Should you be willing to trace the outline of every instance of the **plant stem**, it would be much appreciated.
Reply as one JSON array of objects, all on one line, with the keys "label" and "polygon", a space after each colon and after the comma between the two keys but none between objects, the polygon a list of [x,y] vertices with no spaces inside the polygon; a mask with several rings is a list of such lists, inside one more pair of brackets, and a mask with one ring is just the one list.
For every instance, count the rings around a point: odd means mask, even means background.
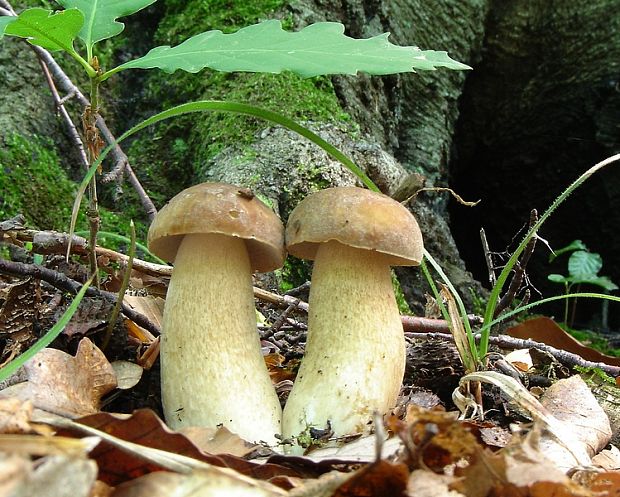
[{"label": "plant stem", "polygon": [[135,226],[132,219],[130,222],[130,245],[128,253],[128,258],[124,272],[121,286],[118,292],[118,297],[109,320],[105,335],[102,344],[101,348],[104,352],[108,345],[113,332],[114,327],[121,310],[124,296],[129,285],[132,268],[136,247],[136,239]]}]

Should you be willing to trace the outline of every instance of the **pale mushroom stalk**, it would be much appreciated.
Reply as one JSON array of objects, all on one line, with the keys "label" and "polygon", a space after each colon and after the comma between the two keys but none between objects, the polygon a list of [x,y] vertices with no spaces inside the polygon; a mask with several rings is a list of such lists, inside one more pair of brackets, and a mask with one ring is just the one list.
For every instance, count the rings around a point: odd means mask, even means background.
[{"label": "pale mushroom stalk", "polygon": [[395,405],[404,373],[405,349],[403,330],[392,286],[390,266],[419,265],[423,250],[421,231],[413,215],[403,205],[382,194],[355,187],[340,187],[322,190],[309,195],[291,212],[285,232],[286,246],[289,253],[299,258],[314,260],[309,306],[308,337],[304,358],[283,413],[283,437],[294,441],[291,452],[296,452],[312,438],[311,428],[328,431],[336,438],[352,434],[367,433],[371,430],[374,413],[385,414]]},{"label": "pale mushroom stalk", "polygon": [[331,427],[335,436],[368,431],[374,412],[385,413],[395,404],[400,388],[405,366],[405,344],[403,330],[393,288],[389,263],[385,255],[377,252],[346,246],[336,241],[320,244],[315,258],[310,296],[309,331],[304,358],[283,413],[283,438],[300,435],[310,427],[321,429]]},{"label": "pale mushroom stalk", "polygon": [[250,442],[263,441],[277,445],[281,422],[281,408],[261,353],[252,288],[252,272],[266,272],[282,266],[284,259],[284,229],[279,216],[244,188],[222,183],[202,183],[180,192],[158,212],[149,229],[148,242],[150,252],[175,264],[166,299],[162,329],[161,360],[162,397],[166,421],[171,427],[200,426],[213,428],[223,425]]},{"label": "pale mushroom stalk", "polygon": [[239,238],[215,234],[191,234],[184,237],[179,247],[165,305],[161,352],[162,401],[167,422],[173,428],[190,425],[214,427],[222,424],[246,440],[276,443],[275,434],[280,432],[281,408],[261,354],[253,297],[250,262],[244,241]]}]

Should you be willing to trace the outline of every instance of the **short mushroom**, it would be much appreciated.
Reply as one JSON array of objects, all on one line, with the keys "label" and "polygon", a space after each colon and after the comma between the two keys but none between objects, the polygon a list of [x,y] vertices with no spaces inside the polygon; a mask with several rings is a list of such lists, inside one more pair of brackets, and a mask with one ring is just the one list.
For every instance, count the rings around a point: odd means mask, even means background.
[{"label": "short mushroom", "polygon": [[265,272],[281,266],[284,260],[283,227],[279,217],[246,189],[220,183],[204,183],[186,189],[173,198],[157,215],[149,229],[148,240],[149,249],[163,259],[175,262],[165,304],[161,345],[161,366],[162,400],[166,421],[173,428],[192,426],[215,427],[222,424],[248,441],[263,441],[274,444],[281,429],[281,408],[261,353],[252,288],[252,271]]},{"label": "short mushroom", "polygon": [[[314,260],[309,301],[308,335],[304,357],[283,413],[283,438],[297,440],[311,428],[330,431],[334,437],[369,432],[374,412],[385,413],[395,404],[403,379],[405,363],[405,345],[403,329],[393,289],[390,266],[418,265],[422,259],[423,247],[421,232],[413,215],[401,204],[382,194],[355,187],[342,187],[323,190],[308,196],[290,214],[285,233],[287,251],[298,258]],[[292,450],[299,453],[299,446]]]}]

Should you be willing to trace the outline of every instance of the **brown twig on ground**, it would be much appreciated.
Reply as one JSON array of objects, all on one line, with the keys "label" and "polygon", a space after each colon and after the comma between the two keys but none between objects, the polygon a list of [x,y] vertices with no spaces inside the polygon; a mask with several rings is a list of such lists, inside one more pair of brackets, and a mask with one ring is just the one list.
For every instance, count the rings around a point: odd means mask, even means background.
[{"label": "brown twig on ground", "polygon": [[[614,377],[620,376],[620,367],[608,365],[604,363],[585,360],[580,356],[536,341],[516,338],[505,335],[489,337],[490,343],[502,348],[509,349],[520,349],[535,348],[549,353],[560,362],[571,367],[576,366],[590,368],[599,368],[607,374]],[[406,333],[406,337],[419,338],[432,338],[453,341],[453,335],[446,333]],[[480,339],[480,334],[474,335],[477,343]]]},{"label": "brown twig on ground", "polygon": [[[32,277],[46,282],[58,289],[75,294],[80,290],[83,284],[68,277],[64,274],[44,267],[39,265],[10,261],[0,258],[0,273],[6,274],[19,277]],[[140,326],[155,334],[159,335],[160,331],[158,327],[143,315],[137,312],[127,305],[123,303],[122,310],[123,314]],[[93,297],[101,297],[113,303],[117,301],[117,295],[111,292],[96,289],[95,287],[89,287],[87,291],[86,295]]]}]

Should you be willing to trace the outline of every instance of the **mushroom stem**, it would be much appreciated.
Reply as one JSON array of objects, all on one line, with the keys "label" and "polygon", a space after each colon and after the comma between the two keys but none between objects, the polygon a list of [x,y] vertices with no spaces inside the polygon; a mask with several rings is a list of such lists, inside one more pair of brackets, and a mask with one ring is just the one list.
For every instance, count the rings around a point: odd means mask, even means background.
[{"label": "mushroom stem", "polygon": [[167,422],[173,429],[185,426],[202,426],[215,427],[222,424],[248,441],[263,441],[274,444],[278,441],[274,435],[280,432],[281,408],[262,356],[256,326],[256,316],[253,298],[250,263],[243,239],[216,234],[191,234],[184,237],[178,251],[166,300],[161,348],[162,401]]},{"label": "mushroom stem", "polygon": [[405,364],[405,345],[403,329],[393,290],[389,265],[385,256],[377,252],[349,247],[335,241],[330,241],[319,246],[314,264],[309,304],[308,336],[304,358],[283,413],[283,438],[295,437],[313,427],[319,429],[331,428],[334,436],[368,432],[374,411],[384,414],[395,404],[401,386]]}]

